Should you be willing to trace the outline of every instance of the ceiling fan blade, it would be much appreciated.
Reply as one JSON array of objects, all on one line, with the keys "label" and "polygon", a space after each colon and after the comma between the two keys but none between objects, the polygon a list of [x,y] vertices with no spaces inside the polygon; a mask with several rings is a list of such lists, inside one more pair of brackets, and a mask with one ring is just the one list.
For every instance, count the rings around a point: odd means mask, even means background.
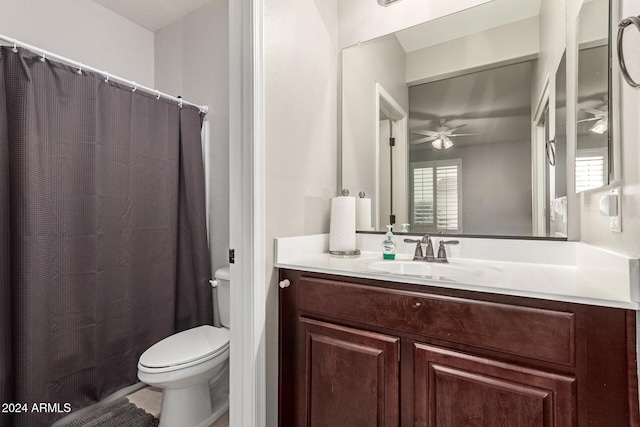
[{"label": "ceiling fan blade", "polygon": [[483,134],[453,134],[449,135],[449,137],[467,136],[480,136]]},{"label": "ceiling fan blade", "polygon": [[585,119],[581,120],[578,120],[577,123],[592,121],[599,120],[601,119],[598,117],[594,117],[592,118]]},{"label": "ceiling fan blade", "polygon": [[437,137],[439,136],[429,136],[427,137],[421,138],[411,141],[410,142],[411,145],[415,145],[427,142],[433,141],[439,138]]},{"label": "ceiling fan blade", "polygon": [[411,133],[414,134],[429,136],[433,136],[438,134],[438,132],[427,130],[422,130],[419,129],[415,130],[411,130]]},{"label": "ceiling fan blade", "polygon": [[589,108],[583,108],[585,109],[580,109],[580,111],[591,114],[596,115],[601,115],[606,112],[602,110],[595,109]]},{"label": "ceiling fan blade", "polygon": [[464,127],[468,124],[463,124],[458,126],[457,126],[450,129],[445,133],[448,135],[450,135],[457,130],[462,128],[463,127]]}]

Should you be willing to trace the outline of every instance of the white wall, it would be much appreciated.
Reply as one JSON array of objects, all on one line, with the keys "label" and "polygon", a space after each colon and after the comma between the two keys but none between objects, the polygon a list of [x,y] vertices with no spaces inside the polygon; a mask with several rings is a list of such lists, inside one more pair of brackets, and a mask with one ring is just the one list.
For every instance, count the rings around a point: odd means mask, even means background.
[{"label": "white wall", "polygon": [[436,1],[414,0],[403,0],[383,8],[374,0],[338,0],[339,35],[339,49],[378,37],[453,13],[491,1],[492,0],[458,0]]},{"label": "white wall", "polygon": [[609,13],[609,4],[610,0],[600,0],[594,1],[584,2],[584,6],[580,10],[578,25],[579,44],[606,39],[608,34],[608,21],[602,18]]},{"label": "white wall", "polygon": [[[376,109],[376,83],[379,83],[404,111],[408,113],[408,90],[405,82],[406,58],[405,52],[394,35],[390,35],[342,50],[342,59],[342,186],[350,190],[350,194],[356,196],[362,190],[372,199],[372,206],[376,207],[376,171],[375,166],[379,155],[376,143],[376,129],[380,114]],[[374,211],[373,225],[378,229],[388,223],[388,217],[384,216],[381,223],[376,226],[376,214]]]},{"label": "white wall", "polygon": [[205,119],[209,124],[208,156],[206,160],[210,174],[208,183],[210,196],[208,208],[209,216],[210,244],[213,270],[228,265],[229,233],[229,47],[228,0],[212,0],[211,2],[156,32],[155,37],[156,88],[175,96],[180,95],[189,102],[208,105],[209,111]]},{"label": "white wall", "polygon": [[264,0],[264,17],[265,155],[265,240],[267,289],[265,338],[267,358],[266,362],[267,426],[277,426],[278,342],[278,295],[277,276],[274,267],[274,238],[329,232],[330,199],[336,195],[338,170],[337,118],[338,93],[337,0]]},{"label": "white wall", "polygon": [[90,0],[0,0],[0,34],[5,35],[108,72],[149,87],[154,87],[154,34],[148,30]]},{"label": "white wall", "polygon": [[[411,84],[427,81],[436,77],[440,78],[481,67],[524,57],[536,57],[539,51],[538,18],[534,17],[495,28],[430,47],[407,53],[406,81]],[[434,58],[442,58],[435,61]]]},{"label": "white wall", "polygon": [[[607,188],[581,194],[581,237],[584,242],[640,256],[640,122],[637,115],[640,110],[640,91],[632,88],[622,80],[621,87],[620,104],[621,110],[619,135],[621,147],[621,179],[620,183],[622,190],[622,233],[614,233],[609,230],[608,218],[599,215],[599,200],[606,194]],[[624,47],[625,59],[636,81],[640,80],[640,37],[633,27],[625,32]],[[633,15],[640,15],[640,4],[635,0],[622,0],[620,10],[614,21]],[[614,48],[613,73],[620,73],[617,59]]]}]

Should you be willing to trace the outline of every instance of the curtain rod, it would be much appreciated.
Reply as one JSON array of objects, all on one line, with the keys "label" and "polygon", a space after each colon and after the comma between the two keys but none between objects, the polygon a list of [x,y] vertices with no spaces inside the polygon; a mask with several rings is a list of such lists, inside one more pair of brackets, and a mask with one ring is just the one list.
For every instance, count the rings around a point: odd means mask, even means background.
[{"label": "curtain rod", "polygon": [[8,43],[13,46],[14,51],[17,52],[17,47],[25,48],[35,53],[39,52],[43,60],[48,58],[68,64],[78,69],[80,75],[84,70],[102,75],[106,79],[105,81],[111,80],[115,82],[120,83],[133,88],[133,91],[139,90],[156,95],[157,99],[164,98],[176,102],[181,109],[183,105],[188,105],[196,107],[204,114],[208,113],[208,105],[199,105],[185,101],[181,98],[175,97],[170,95],[137,83],[97,69],[59,55],[54,54],[45,50],[0,34],[0,40]]}]

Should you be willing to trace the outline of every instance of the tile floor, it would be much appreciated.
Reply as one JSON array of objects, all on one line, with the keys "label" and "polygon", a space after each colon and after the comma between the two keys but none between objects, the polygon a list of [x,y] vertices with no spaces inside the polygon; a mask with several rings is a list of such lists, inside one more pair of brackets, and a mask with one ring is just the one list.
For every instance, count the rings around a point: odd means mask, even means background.
[{"label": "tile floor", "polygon": [[[162,394],[161,390],[150,386],[141,389],[127,396],[128,399],[137,406],[156,417],[159,415],[162,401]],[[209,427],[229,427],[229,413],[225,412],[216,422],[215,422]]]}]

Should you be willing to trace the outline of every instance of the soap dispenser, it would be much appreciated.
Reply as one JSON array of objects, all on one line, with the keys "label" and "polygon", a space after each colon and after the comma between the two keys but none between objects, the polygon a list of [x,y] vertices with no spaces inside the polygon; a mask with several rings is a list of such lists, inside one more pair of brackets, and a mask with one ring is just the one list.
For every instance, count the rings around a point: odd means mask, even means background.
[{"label": "soap dispenser", "polygon": [[387,225],[387,232],[385,236],[385,239],[382,244],[383,255],[383,259],[394,260],[395,258],[395,245],[396,247],[395,241],[392,230],[392,225]]}]

